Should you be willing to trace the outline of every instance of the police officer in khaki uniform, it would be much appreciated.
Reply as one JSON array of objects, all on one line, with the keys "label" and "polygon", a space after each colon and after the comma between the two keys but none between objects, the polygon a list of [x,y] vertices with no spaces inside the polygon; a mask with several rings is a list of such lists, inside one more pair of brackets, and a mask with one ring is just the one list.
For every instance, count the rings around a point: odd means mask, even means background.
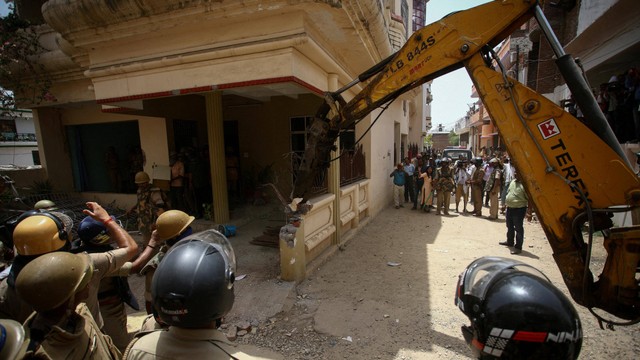
[{"label": "police officer in khaki uniform", "polygon": [[[161,319],[170,328],[144,333],[138,333],[123,355],[123,359],[157,359],[158,354],[167,359],[235,359],[254,358],[227,340],[223,333],[217,330],[222,318],[232,307],[234,301],[235,255],[227,239],[215,230],[207,230],[188,237],[175,244],[159,265],[153,278],[152,291],[154,309]],[[268,358],[283,358],[277,354],[270,353]]]},{"label": "police officer in khaki uniform", "polygon": [[[70,247],[72,221],[67,215],[56,213],[42,213],[27,217],[18,224],[14,232],[14,242],[19,254],[26,254],[25,259],[17,259],[12,266],[12,272],[18,273],[24,265],[40,255],[55,251],[68,251]],[[108,232],[119,248],[103,253],[89,254],[96,275],[90,279],[89,288],[89,293],[86,304],[100,329],[104,326],[98,303],[98,293],[101,279],[105,277],[114,275],[125,263],[137,254],[137,245],[130,235],[113,220],[105,209],[95,202],[87,202],[87,209],[82,211],[87,215],[104,224]],[[0,315],[22,322],[30,315],[33,309],[15,294],[10,285],[11,275],[5,284],[0,285]]]},{"label": "police officer in khaki uniform", "polygon": [[100,310],[98,299],[101,281],[106,277],[117,275],[120,269],[125,263],[133,258],[138,253],[138,248],[137,244],[128,233],[117,223],[113,219],[104,208],[94,202],[87,202],[88,209],[83,210],[84,214],[90,216],[95,220],[103,224],[107,230],[108,235],[115,241],[117,248],[103,253],[89,253],[93,266],[96,270],[89,284],[89,293],[86,303],[97,324],[102,330],[104,323]]},{"label": "police officer in khaki uniform", "polygon": [[449,215],[450,200],[452,191],[455,187],[453,176],[453,171],[450,167],[450,159],[447,157],[443,157],[440,162],[440,167],[436,170],[435,181],[435,188],[437,195],[437,208],[436,215],[444,214],[445,215]]},{"label": "police officer in khaki uniform", "polygon": [[499,193],[500,195],[503,179],[503,175],[502,166],[497,158],[492,158],[489,163],[491,168],[493,169],[489,178],[485,186],[484,191],[489,194],[490,206],[490,213],[488,219],[493,220],[498,220]]},{"label": "police officer in khaki uniform", "polygon": [[[134,310],[139,310],[138,304],[129,287],[127,277],[117,276],[102,277],[99,286],[99,290],[97,296],[100,312],[104,322],[103,332],[111,337],[114,343],[120,351],[124,351],[131,339],[128,333],[127,324],[127,313],[124,303],[129,304]],[[84,252],[91,253],[105,253],[114,250],[112,245],[113,241],[105,225],[89,216],[80,221],[77,232],[79,239],[72,242],[72,253],[79,253]]]},{"label": "police officer in khaki uniform", "polygon": [[26,214],[24,218],[18,220],[12,235],[15,249],[17,254],[10,269],[8,277],[0,285],[0,317],[17,321],[22,324],[33,311],[32,307],[17,296],[15,289],[15,282],[22,269],[33,260],[44,254],[54,251],[67,251],[71,248],[70,241],[73,222],[67,215],[56,212],[45,213],[34,212]]},{"label": "police officer in khaki uniform", "polygon": [[155,225],[156,229],[152,233],[148,243],[145,248],[135,261],[125,264],[119,274],[125,276],[134,273],[139,273],[145,276],[145,304],[148,315],[152,313],[151,298],[151,282],[155,271],[164,256],[171,246],[181,239],[192,234],[191,224],[195,218],[180,210],[170,210],[161,214],[158,218]]},{"label": "police officer in khaki uniform", "polygon": [[472,175],[470,182],[472,191],[472,200],[474,205],[473,216],[482,216],[482,203],[483,185],[484,171],[482,167],[482,158],[476,158],[473,160],[476,167],[475,171]]},{"label": "police officer in khaki uniform", "polygon": [[76,360],[85,359],[119,359],[120,353],[115,347],[109,337],[101,333],[86,305],[81,302],[86,299],[94,270],[91,259],[87,253],[73,254],[65,252],[53,252],[41,256],[26,265],[19,275],[15,285],[19,296],[36,310],[24,323],[25,338],[17,358],[60,359]]}]

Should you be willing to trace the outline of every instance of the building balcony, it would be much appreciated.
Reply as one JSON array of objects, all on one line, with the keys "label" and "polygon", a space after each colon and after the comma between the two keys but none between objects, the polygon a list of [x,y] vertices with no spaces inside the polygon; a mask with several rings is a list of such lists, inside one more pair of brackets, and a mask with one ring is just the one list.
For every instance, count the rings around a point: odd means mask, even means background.
[{"label": "building balcony", "polygon": [[7,132],[4,132],[0,133],[0,142],[35,142],[37,141],[35,133],[25,133]]}]

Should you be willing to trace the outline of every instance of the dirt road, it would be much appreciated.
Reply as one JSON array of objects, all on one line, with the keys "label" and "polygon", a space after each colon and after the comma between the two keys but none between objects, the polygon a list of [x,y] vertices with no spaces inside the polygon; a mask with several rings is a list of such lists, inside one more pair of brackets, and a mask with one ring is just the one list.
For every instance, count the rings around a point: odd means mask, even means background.
[{"label": "dirt road", "polygon": [[[508,248],[498,245],[504,240],[505,222],[503,215],[496,221],[451,212],[451,216],[438,216],[404,208],[396,209],[389,207],[372,220],[335,256],[318,268],[314,275],[297,287],[297,298],[292,308],[260,324],[256,332],[237,340],[275,350],[290,359],[470,359],[470,354],[459,327],[468,321],[454,304],[454,292],[458,275],[475,258],[487,255],[515,257],[540,269],[564,292],[568,294],[539,222],[525,223],[525,241],[522,255],[511,255]],[[636,359],[640,353],[640,325],[629,327],[616,327],[616,331],[600,330],[597,321],[586,309],[576,305],[584,328],[584,340],[580,359]],[[601,264],[604,253],[599,241],[599,252],[594,254],[594,263]]]}]

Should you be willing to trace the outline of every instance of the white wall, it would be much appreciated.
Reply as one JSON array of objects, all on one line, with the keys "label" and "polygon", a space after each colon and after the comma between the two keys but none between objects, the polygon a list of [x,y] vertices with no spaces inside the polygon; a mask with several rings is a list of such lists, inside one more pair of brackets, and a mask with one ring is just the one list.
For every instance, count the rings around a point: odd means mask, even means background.
[{"label": "white wall", "polygon": [[[0,165],[13,165],[21,167],[32,166],[34,165],[32,151],[39,150],[35,142],[28,142],[32,145],[26,146],[4,145],[0,145]],[[13,142],[2,142],[4,143],[13,144]]]},{"label": "white wall", "polygon": [[29,117],[30,118],[24,118],[20,117],[15,119],[16,132],[19,133],[34,133],[35,135],[35,127],[33,122],[33,118]]},{"label": "white wall", "polygon": [[580,8],[578,24],[577,34],[581,33],[592,24],[610,8],[620,0],[582,0],[580,3]]}]

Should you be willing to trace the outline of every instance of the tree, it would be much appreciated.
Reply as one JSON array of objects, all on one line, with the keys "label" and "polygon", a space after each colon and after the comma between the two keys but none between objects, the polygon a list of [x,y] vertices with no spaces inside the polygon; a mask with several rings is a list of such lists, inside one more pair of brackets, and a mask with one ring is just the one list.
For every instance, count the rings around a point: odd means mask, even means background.
[{"label": "tree", "polygon": [[460,135],[456,134],[452,129],[448,135],[450,145],[459,145],[459,136]]},{"label": "tree", "polygon": [[424,139],[424,145],[429,147],[433,146],[433,135],[434,134],[430,133],[426,135]]},{"label": "tree", "polygon": [[31,22],[20,17],[16,11],[13,4],[9,3],[9,12],[6,16],[0,17],[0,107],[6,109],[14,109],[23,104],[40,104],[43,100],[55,101],[55,97],[50,93],[51,81],[42,64],[38,62],[39,56],[45,49],[39,44],[39,36],[33,28]]}]

